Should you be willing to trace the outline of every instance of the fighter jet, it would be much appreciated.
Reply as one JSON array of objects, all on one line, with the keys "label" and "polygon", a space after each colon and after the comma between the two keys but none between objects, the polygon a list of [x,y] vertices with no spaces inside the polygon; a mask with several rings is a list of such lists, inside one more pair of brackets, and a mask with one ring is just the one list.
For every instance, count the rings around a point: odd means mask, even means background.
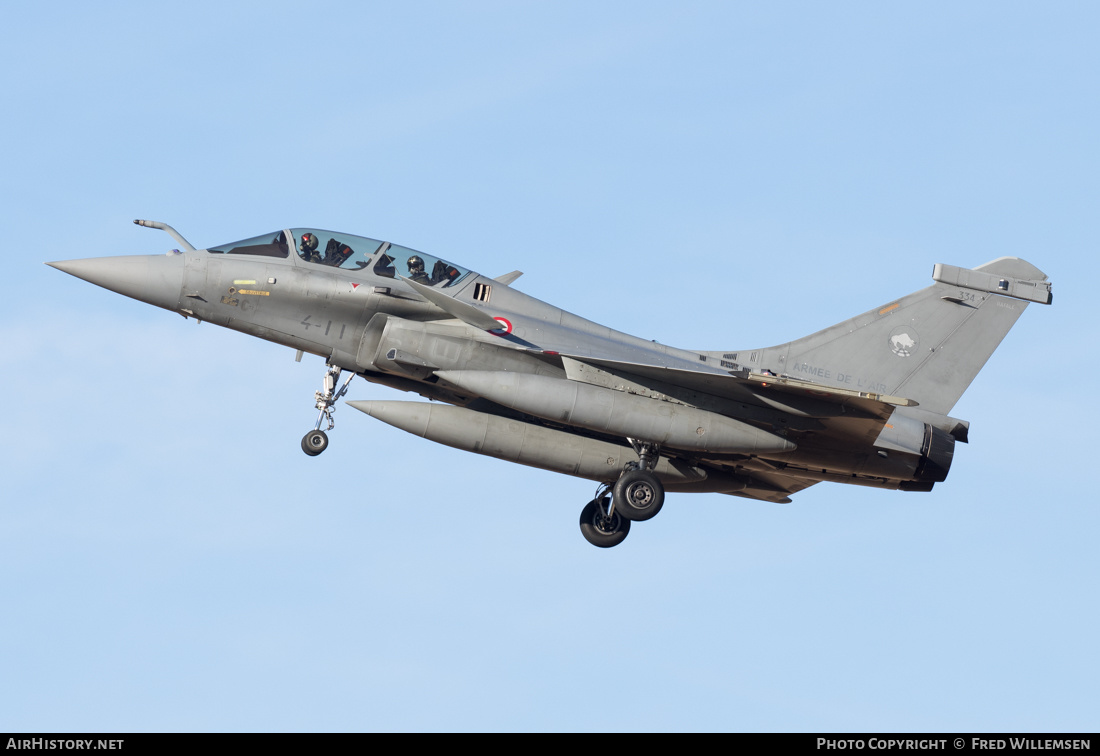
[{"label": "fighter jet", "polygon": [[490,278],[435,256],[376,239],[309,228],[288,228],[240,241],[198,250],[166,223],[138,220],[137,225],[165,230],[181,245],[166,254],[72,260],[47,264],[102,287],[185,316],[248,334],[326,359],[326,370],[315,400],[317,420],[300,444],[313,457],[328,448],[334,407],[355,376],[434,401],[348,401],[349,405],[387,424],[450,447],[594,481],[598,489],[580,513],[580,532],[595,547],[612,547],[624,541],[632,524],[657,516],[668,492],[716,493],[786,504],[791,495],[822,481],[926,493],[948,476],[956,443],[967,442],[969,423],[948,414],[1029,303],[1051,304],[1051,285],[1043,272],[1020,258],[1002,257],[972,269],[937,263],[932,285],[811,335],[774,347],[701,351],[673,348],[613,330],[523,294],[512,286],[520,271]]}]

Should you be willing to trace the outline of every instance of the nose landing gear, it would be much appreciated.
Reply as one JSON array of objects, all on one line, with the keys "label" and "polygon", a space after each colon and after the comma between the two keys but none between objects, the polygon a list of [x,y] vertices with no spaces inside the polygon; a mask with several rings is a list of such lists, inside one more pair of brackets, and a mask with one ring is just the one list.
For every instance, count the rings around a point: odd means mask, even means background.
[{"label": "nose landing gear", "polygon": [[303,438],[301,444],[302,449],[307,455],[314,456],[318,455],[326,449],[329,443],[327,432],[316,429],[307,433]]},{"label": "nose landing gear", "polygon": [[337,391],[336,386],[342,372],[341,368],[328,364],[326,373],[323,380],[323,390],[315,392],[315,405],[319,411],[314,430],[307,433],[302,439],[301,445],[302,449],[307,455],[314,456],[319,455],[328,447],[329,441],[326,431],[320,429],[322,422],[327,419],[327,426],[326,430],[331,431],[334,427],[334,420],[332,416],[335,402],[345,394],[351,381],[355,377],[355,372],[351,372]]}]

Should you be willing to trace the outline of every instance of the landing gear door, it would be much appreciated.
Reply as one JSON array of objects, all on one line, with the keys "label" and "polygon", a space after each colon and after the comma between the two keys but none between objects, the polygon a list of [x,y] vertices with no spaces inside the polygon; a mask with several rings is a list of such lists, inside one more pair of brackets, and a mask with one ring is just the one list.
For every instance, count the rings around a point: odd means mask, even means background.
[{"label": "landing gear door", "polygon": [[375,361],[382,338],[390,316],[385,313],[376,313],[367,324],[357,352],[356,363],[362,369],[375,369]]}]

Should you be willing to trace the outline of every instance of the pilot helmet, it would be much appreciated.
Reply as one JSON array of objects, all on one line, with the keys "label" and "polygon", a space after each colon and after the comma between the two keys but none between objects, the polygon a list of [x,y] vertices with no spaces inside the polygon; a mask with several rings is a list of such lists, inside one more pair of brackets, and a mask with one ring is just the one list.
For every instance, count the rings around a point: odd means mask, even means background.
[{"label": "pilot helmet", "polygon": [[301,236],[300,250],[305,253],[311,253],[316,251],[319,245],[317,237],[311,233],[306,233]]},{"label": "pilot helmet", "polygon": [[408,268],[410,273],[415,274],[424,272],[424,262],[421,257],[414,255],[407,260]]}]

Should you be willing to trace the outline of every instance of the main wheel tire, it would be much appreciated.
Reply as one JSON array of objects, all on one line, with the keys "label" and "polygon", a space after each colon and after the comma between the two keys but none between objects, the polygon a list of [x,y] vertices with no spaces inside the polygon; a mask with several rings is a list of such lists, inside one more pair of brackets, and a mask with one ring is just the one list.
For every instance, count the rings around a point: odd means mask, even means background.
[{"label": "main wheel tire", "polygon": [[594,499],[583,508],[580,518],[580,528],[583,536],[590,543],[601,548],[610,548],[622,542],[629,533],[630,521],[622,517],[616,512],[608,519],[604,513],[606,510],[601,499]]},{"label": "main wheel tire", "polygon": [[635,521],[645,521],[657,515],[663,506],[664,500],[664,492],[663,485],[653,473],[643,470],[631,470],[623,474],[613,487],[615,510],[628,520]]},{"label": "main wheel tire", "polygon": [[315,430],[307,433],[303,438],[301,444],[302,449],[307,455],[316,456],[323,452],[327,447],[330,442],[325,431]]}]

